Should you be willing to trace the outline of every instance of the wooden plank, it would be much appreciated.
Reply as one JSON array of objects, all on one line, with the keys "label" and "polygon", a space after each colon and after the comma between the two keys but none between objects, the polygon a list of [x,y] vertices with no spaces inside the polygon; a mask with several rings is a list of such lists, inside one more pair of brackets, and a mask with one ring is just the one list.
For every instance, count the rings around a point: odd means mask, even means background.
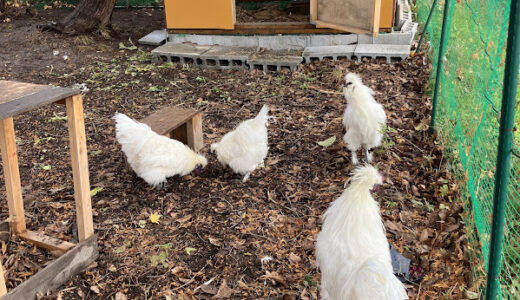
[{"label": "wooden plank", "polygon": [[203,29],[170,29],[169,32],[175,34],[206,34],[211,35],[216,34],[225,35],[248,34],[304,34],[335,33],[343,33],[343,31],[327,28],[318,28],[313,24],[305,22],[260,22],[256,23],[237,23],[234,30]]},{"label": "wooden plank", "polygon": [[226,29],[233,29],[235,16],[234,11],[234,0],[192,0],[188,1],[184,0],[169,0],[164,3],[165,4],[164,8],[166,16],[166,28],[180,28],[187,29],[194,28],[201,29],[205,28]]},{"label": "wooden plank", "polygon": [[[79,90],[67,88],[62,88],[43,85],[37,85],[10,81],[0,80],[0,90],[4,95],[0,96],[0,119],[4,119],[13,116],[32,110],[47,104],[55,102],[70,96],[80,94]],[[10,92],[8,90],[12,88]]]},{"label": "wooden plank", "polygon": [[317,0],[310,0],[310,22],[314,24],[317,19]]},{"label": "wooden plank", "polygon": [[373,20],[372,34],[374,37],[378,35],[379,31],[380,20],[381,14],[381,0],[374,0],[374,7],[373,16],[372,20]]},{"label": "wooden plank", "polygon": [[6,119],[0,120],[0,149],[2,157],[6,190],[8,203],[9,213],[11,220],[10,225],[13,232],[18,233],[24,232],[26,228],[23,203],[21,186],[16,145],[13,119],[10,117]]},{"label": "wooden plank", "polygon": [[165,135],[173,131],[199,113],[197,110],[191,109],[185,109],[177,107],[167,107],[157,111],[145,118],[140,121],[150,126],[153,131],[161,135]]},{"label": "wooden plank", "polygon": [[183,124],[175,129],[170,133],[170,137],[181,142],[185,144],[188,144],[187,123],[183,123]]},{"label": "wooden plank", "polygon": [[6,285],[4,274],[4,269],[3,267],[1,257],[0,259],[0,297],[6,294],[7,294],[7,290]]},{"label": "wooden plank", "polygon": [[379,27],[384,30],[390,29],[394,26],[393,25],[395,14],[395,9],[396,5],[395,0],[382,0],[381,3],[381,17]]},{"label": "wooden plank", "polygon": [[89,178],[87,151],[82,100],[82,95],[76,95],[66,99],[66,110],[67,110],[70,145],[72,168],[73,172],[74,190],[74,194],[76,205],[78,232],[79,242],[83,241],[94,235],[93,225]]},{"label": "wooden plank", "polygon": [[62,255],[75,246],[75,244],[51,237],[38,232],[28,230],[24,232],[17,235],[20,237],[20,238],[38,247],[46,249],[50,251],[54,251]]},{"label": "wooden plank", "polygon": [[191,120],[187,122],[187,145],[191,148],[196,152],[197,152],[203,148],[203,143],[202,120],[202,113],[198,113],[200,114],[195,115]]},{"label": "wooden plank", "polygon": [[316,26],[321,27],[331,28],[339,30],[341,32],[347,32],[361,34],[365,34],[370,31],[360,28],[358,28],[340,25],[321,21],[316,21]]},{"label": "wooden plank", "polygon": [[96,260],[99,255],[97,245],[97,236],[94,235],[79,244],[57,259],[11,291],[6,295],[0,298],[0,300],[9,300],[32,299],[39,293],[45,294],[50,291],[59,287],[63,284],[69,281],[71,277],[81,272],[89,265]]}]

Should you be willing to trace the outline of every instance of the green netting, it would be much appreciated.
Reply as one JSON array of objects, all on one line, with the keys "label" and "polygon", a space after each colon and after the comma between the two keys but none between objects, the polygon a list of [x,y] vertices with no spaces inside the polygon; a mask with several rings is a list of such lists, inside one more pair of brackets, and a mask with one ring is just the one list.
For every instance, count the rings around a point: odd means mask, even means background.
[{"label": "green netting", "polygon": [[[499,129],[499,115],[501,103],[510,2],[505,0],[458,0],[451,2],[453,6],[450,10],[449,23],[449,39],[440,80],[441,87],[438,100],[436,129],[445,146],[446,152],[451,159],[452,170],[462,183],[461,190],[466,210],[465,217],[470,245],[470,254],[475,277],[484,275],[487,265],[491,227],[494,185]],[[499,296],[503,299],[518,299],[520,292],[520,161],[516,153],[520,154],[519,145],[520,132],[516,131],[511,178],[508,193],[506,224],[503,249]],[[438,53],[444,6],[444,1],[439,1],[427,31],[430,42],[429,52],[435,67]],[[428,15],[433,0],[417,1],[418,19],[424,23]],[[483,279],[476,282],[484,283]]]}]

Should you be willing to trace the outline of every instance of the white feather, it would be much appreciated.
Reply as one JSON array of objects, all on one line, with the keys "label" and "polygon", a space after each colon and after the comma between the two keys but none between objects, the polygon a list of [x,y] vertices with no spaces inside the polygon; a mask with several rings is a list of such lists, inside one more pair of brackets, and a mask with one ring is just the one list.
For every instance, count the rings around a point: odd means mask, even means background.
[{"label": "white feather", "polygon": [[358,149],[363,148],[369,150],[380,145],[383,138],[382,127],[386,122],[386,115],[381,104],[378,103],[373,99],[374,91],[363,84],[360,78],[356,74],[350,73],[345,76],[345,81],[346,85],[343,90],[344,95],[347,101],[347,106],[344,113],[343,122],[346,132],[343,139],[346,144],[348,149],[353,152],[353,160],[355,164],[357,160],[355,153]]},{"label": "white feather", "polygon": [[184,176],[194,170],[197,165],[204,167],[207,163],[206,158],[194,152],[187,146],[177,140],[171,139],[153,132],[149,126],[134,120],[123,114],[118,113],[112,118],[116,120],[116,138],[127,158],[128,163],[139,177],[146,181],[150,185],[157,186],[165,182],[167,178],[176,175]]},{"label": "white feather", "polygon": [[217,158],[222,165],[230,167],[236,173],[244,175],[244,182],[248,179],[250,173],[258,167],[266,157],[268,150],[267,122],[270,117],[268,115],[268,108],[265,104],[259,113],[255,118],[244,121],[237,126],[233,131],[229,132],[217,143],[211,144],[211,150],[217,153]]},{"label": "white feather", "polygon": [[393,274],[389,247],[377,202],[372,198],[370,190],[374,185],[382,183],[382,179],[375,168],[369,165],[365,165],[354,170],[350,185],[339,198],[334,201],[325,213],[322,229],[317,238],[316,251],[317,262],[321,272],[321,291],[323,299],[338,300],[366,300],[370,299],[387,300],[397,300],[408,299],[404,286]]}]

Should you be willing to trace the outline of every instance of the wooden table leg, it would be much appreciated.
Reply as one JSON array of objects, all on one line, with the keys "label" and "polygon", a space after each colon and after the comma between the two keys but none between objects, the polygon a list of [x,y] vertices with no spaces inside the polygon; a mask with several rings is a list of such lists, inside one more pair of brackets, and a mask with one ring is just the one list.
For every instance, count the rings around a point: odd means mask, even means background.
[{"label": "wooden table leg", "polygon": [[191,120],[187,122],[187,143],[190,148],[191,148],[196,152],[197,152],[204,147],[203,143],[202,120],[202,113],[198,113],[200,114],[195,115]]},{"label": "wooden table leg", "polygon": [[8,204],[9,211],[9,215],[11,219],[10,226],[14,233],[23,233],[26,229],[21,185],[18,165],[18,161],[15,138],[14,125],[12,117],[0,121],[0,149],[2,157],[4,173]]},{"label": "wooden table leg", "polygon": [[0,297],[6,294],[7,294],[6,282],[5,281],[4,273],[3,269],[4,269],[0,258]]},{"label": "wooden table leg", "polygon": [[76,95],[66,99],[66,110],[67,110],[71,157],[72,165],[76,207],[77,213],[77,219],[79,242],[84,241],[94,234],[91,203],[87,152],[82,99],[82,95]]}]

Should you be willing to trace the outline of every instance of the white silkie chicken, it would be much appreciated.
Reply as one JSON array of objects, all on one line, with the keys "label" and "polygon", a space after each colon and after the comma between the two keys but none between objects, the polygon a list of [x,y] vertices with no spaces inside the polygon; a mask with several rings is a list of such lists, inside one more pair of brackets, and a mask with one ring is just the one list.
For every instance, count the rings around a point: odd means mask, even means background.
[{"label": "white silkie chicken", "polygon": [[194,171],[198,172],[202,168],[207,165],[207,159],[203,156],[196,153],[184,144],[176,140],[165,137],[156,133],[147,125],[136,121],[121,113],[117,113],[113,118],[116,122],[116,138],[127,158],[128,163],[138,176],[154,187],[159,188],[163,186],[167,178],[176,175],[184,176]]},{"label": "white silkie chicken", "polygon": [[352,162],[355,166],[358,162],[356,151],[361,148],[365,148],[366,161],[371,163],[371,156],[369,150],[380,145],[383,137],[382,128],[386,122],[386,115],[382,105],[376,102],[373,97],[374,91],[362,83],[361,78],[357,75],[349,72],[344,79],[343,93],[347,101],[347,106],[344,113],[343,122],[346,132],[343,138],[348,150],[352,152]]},{"label": "white silkie chicken", "polygon": [[243,121],[234,130],[229,132],[217,143],[211,144],[211,151],[215,152],[218,160],[222,165],[230,167],[235,172],[244,175],[242,182],[246,182],[249,179],[250,173],[256,169],[264,160],[268,152],[268,145],[267,122],[270,117],[268,114],[269,108],[264,104],[259,113],[255,118]]},{"label": "white silkie chicken", "polygon": [[374,186],[382,183],[382,178],[374,167],[367,165],[358,167],[354,170],[350,179],[350,185],[339,198],[334,201],[324,214],[324,221],[322,229],[317,238],[316,251],[317,263],[321,271],[321,291],[322,299],[331,300],[399,300],[408,299],[404,286],[393,274],[389,246],[380,214],[378,203],[372,197],[371,190]]}]

